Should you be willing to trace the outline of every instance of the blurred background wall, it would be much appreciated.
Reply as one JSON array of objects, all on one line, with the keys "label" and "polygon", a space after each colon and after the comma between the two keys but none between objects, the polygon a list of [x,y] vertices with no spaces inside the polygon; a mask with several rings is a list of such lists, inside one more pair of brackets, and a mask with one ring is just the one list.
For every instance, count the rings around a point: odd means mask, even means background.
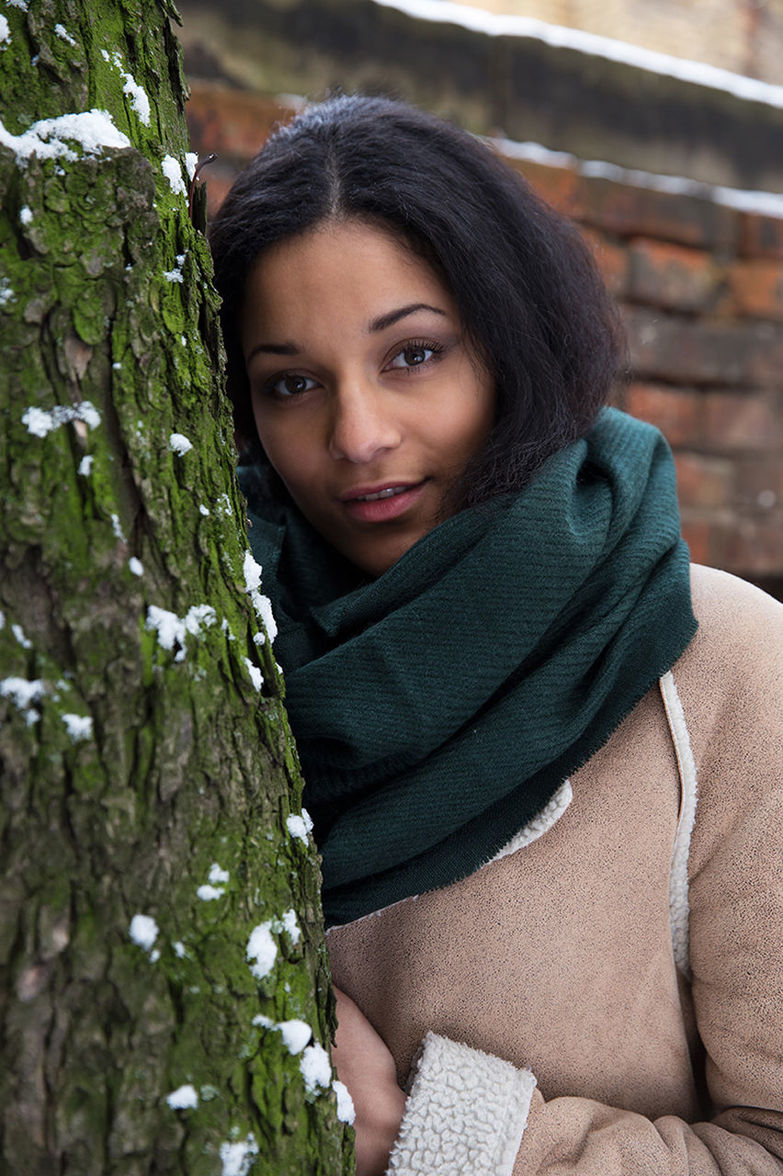
[{"label": "blurred background wall", "polygon": [[783,598],[783,84],[783,0],[486,0],[485,9],[432,0],[225,0],[219,11],[205,0],[181,0],[181,37],[191,89],[189,120],[194,151],[220,155],[205,173],[210,207],[215,210],[237,170],[255,153],[275,122],[289,118],[302,101],[336,88],[395,94],[418,103],[488,137],[549,201],[578,222],[621,308],[629,338],[632,373],[624,407],[663,429],[675,452],[684,529],[694,559],[741,574]]}]

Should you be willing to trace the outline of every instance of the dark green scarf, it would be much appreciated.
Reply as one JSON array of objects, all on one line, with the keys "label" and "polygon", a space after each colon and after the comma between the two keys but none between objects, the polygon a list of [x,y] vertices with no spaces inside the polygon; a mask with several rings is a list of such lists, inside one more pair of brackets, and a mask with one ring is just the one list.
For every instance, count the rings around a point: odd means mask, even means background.
[{"label": "dark green scarf", "polygon": [[288,710],[305,774],[305,798],[322,856],[327,923],[342,923],[411,895],[448,884],[475,871],[541,810],[568,775],[589,759],[688,644],[696,629],[690,598],[687,549],[681,538],[672,457],[662,436],[653,428],[607,408],[587,438],[552,456],[524,491],[461,512],[431,531],[376,581],[361,583],[355,570],[327,547],[294,509],[273,508],[255,498],[253,474],[243,476],[253,524],[250,541],[280,626],[274,649],[285,673]]}]

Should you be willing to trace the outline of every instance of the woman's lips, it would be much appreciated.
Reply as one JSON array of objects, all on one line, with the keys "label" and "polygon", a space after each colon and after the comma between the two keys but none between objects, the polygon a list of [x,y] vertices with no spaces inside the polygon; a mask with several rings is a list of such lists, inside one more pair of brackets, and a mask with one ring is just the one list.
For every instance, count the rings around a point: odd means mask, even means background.
[{"label": "woman's lips", "polygon": [[414,484],[401,484],[389,483],[350,491],[339,500],[351,518],[361,522],[378,523],[394,519],[405,513],[418,500],[424,489],[427,479]]}]

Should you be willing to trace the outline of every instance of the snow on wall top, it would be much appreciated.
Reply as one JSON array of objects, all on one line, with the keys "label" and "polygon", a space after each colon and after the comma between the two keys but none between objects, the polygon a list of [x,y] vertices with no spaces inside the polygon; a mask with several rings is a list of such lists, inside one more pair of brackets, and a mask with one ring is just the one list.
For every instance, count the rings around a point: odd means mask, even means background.
[{"label": "snow on wall top", "polygon": [[712,184],[684,177],[628,168],[610,162],[595,160],[584,160],[567,152],[551,150],[535,142],[521,142],[495,137],[483,137],[485,141],[505,156],[553,167],[567,167],[586,177],[603,178],[628,186],[703,199],[742,211],[783,219],[783,193],[739,189]]},{"label": "snow on wall top", "polygon": [[550,24],[534,18],[496,14],[448,0],[374,0],[380,5],[398,10],[418,19],[457,25],[490,36],[505,36],[534,39],[554,47],[571,49],[589,55],[633,66],[650,72],[733,94],[739,98],[783,109],[783,87],[746,77],[718,67],[673,56],[581,30]]}]

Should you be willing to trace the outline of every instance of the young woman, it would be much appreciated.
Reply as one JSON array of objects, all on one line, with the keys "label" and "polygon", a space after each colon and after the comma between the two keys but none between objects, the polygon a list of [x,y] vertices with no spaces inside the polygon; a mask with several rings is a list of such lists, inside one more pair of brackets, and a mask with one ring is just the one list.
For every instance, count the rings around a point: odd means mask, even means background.
[{"label": "young woman", "polygon": [[323,864],[330,958],[339,994],[336,1064],[356,1103],[358,1172],[475,1176],[780,1176],[783,1170],[783,863],[781,856],[783,608],[760,592],[721,572],[690,568],[680,535],[671,454],[657,431],[603,406],[622,359],[614,315],[579,236],[480,142],[406,106],[380,99],[340,98],[312,108],[274,136],[235,184],[212,231],[253,546],[281,629],[276,644]]}]

